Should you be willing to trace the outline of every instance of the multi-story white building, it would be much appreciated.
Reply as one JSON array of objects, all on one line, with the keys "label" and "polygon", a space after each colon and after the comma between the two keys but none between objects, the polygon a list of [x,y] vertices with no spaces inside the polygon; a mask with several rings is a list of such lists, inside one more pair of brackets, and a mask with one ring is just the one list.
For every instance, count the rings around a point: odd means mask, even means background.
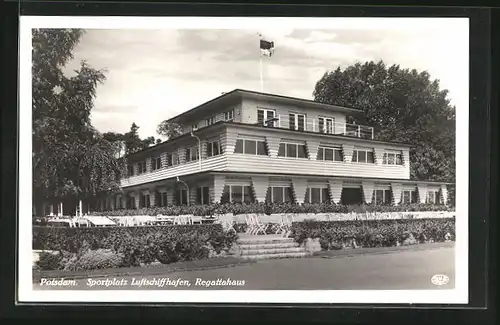
[{"label": "multi-story white building", "polygon": [[182,125],[185,134],[127,156],[127,167],[120,178],[124,194],[109,199],[108,208],[130,208],[190,204],[206,204],[216,202],[292,202],[301,203],[330,202],[347,204],[366,203],[384,204],[418,203],[442,203],[447,201],[447,183],[410,180],[409,144],[374,140],[374,131],[372,127],[346,123],[346,116],[364,113],[360,110],[319,103],[314,101],[236,89],[172,118],[170,122]]}]

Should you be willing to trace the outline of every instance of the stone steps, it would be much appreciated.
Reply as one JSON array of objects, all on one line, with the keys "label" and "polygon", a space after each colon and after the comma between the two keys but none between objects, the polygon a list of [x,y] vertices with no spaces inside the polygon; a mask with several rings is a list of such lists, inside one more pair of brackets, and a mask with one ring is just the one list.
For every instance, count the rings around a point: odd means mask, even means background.
[{"label": "stone steps", "polygon": [[243,250],[243,249],[240,250],[241,256],[254,255],[263,255],[278,254],[291,253],[304,252],[304,249],[301,247],[289,247],[288,248],[284,248],[262,249],[247,249]]},{"label": "stone steps", "polygon": [[247,250],[251,249],[253,250],[257,249],[261,250],[262,249],[267,250],[287,248],[292,248],[299,247],[298,243],[292,242],[286,242],[282,243],[262,244],[239,244],[240,250]]},{"label": "stone steps", "polygon": [[257,237],[251,238],[241,238],[238,242],[240,257],[244,259],[261,260],[266,259],[295,258],[307,256],[307,253],[304,247],[302,247],[291,238],[268,237],[262,236],[262,238]]},{"label": "stone steps", "polygon": [[240,239],[236,242],[241,245],[252,245],[273,244],[295,243],[295,241],[291,238],[278,238],[274,237],[276,238],[272,238],[266,239],[267,238],[257,239]]},{"label": "stone steps", "polygon": [[307,253],[304,251],[300,252],[294,252],[271,254],[248,255],[241,255],[241,258],[244,259],[258,260],[271,259],[292,258],[299,258],[307,256]]}]

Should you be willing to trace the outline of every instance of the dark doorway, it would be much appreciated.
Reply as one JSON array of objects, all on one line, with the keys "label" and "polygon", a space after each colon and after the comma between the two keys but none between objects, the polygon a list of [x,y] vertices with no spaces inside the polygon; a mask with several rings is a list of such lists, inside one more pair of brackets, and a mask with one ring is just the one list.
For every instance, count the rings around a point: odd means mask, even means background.
[{"label": "dark doorway", "polygon": [[362,203],[363,202],[362,197],[362,193],[361,188],[343,188],[342,193],[341,199],[341,203],[344,205],[357,205]]}]

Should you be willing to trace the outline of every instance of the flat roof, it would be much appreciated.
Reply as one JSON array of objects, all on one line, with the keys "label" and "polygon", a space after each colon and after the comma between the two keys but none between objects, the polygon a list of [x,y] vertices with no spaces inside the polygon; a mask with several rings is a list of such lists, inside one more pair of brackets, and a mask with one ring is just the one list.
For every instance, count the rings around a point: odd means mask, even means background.
[{"label": "flat roof", "polygon": [[320,108],[338,112],[358,114],[363,113],[363,110],[359,109],[340,106],[322,103],[312,100],[281,95],[253,91],[241,89],[235,89],[202,104],[176,116],[167,120],[170,122],[175,122],[183,119],[195,114],[204,109],[209,109],[210,107],[217,106],[225,102],[235,101],[242,98],[259,99],[264,99],[268,101],[287,104],[298,104],[312,108]]}]

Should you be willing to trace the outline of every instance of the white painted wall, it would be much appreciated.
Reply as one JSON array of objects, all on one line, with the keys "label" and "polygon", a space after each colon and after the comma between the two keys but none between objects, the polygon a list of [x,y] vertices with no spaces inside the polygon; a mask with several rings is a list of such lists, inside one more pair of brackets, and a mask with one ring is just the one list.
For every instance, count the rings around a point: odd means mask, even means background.
[{"label": "white painted wall", "polygon": [[[330,117],[335,118],[335,122],[343,125],[346,121],[345,114],[326,110],[307,108],[296,105],[287,105],[279,103],[270,102],[265,100],[259,101],[259,100],[243,98],[241,106],[241,123],[248,123],[252,124],[257,123],[257,110],[260,108],[275,110],[277,115],[281,115],[281,119],[286,118],[286,120],[282,121],[282,127],[288,127],[288,117],[289,113],[297,113],[306,115],[307,125],[308,127],[312,127],[312,119],[316,120],[316,131],[317,129],[317,121],[318,117]],[[312,129],[308,129],[308,131],[312,131]]]}]

